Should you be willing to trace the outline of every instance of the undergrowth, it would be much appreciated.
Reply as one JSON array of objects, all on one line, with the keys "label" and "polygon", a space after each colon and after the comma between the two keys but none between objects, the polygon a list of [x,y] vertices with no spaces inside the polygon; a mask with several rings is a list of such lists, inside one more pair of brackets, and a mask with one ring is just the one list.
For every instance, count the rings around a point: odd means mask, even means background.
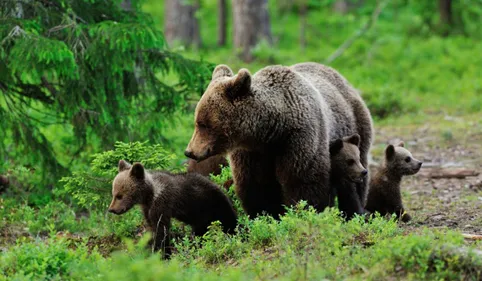
[{"label": "undergrowth", "polygon": [[161,261],[158,255],[150,253],[145,246],[149,237],[148,233],[140,239],[125,239],[123,250],[114,252],[107,256],[101,255],[97,246],[89,246],[87,238],[73,238],[52,234],[44,238],[29,239],[21,238],[0,255],[1,280],[165,280],[243,280],[382,280],[389,276],[403,279],[424,280],[479,280],[482,269],[480,261],[474,260],[470,272],[463,271],[463,260],[456,256],[448,260],[437,258],[437,254],[445,245],[462,246],[464,238],[457,232],[441,232],[425,229],[416,234],[404,234],[394,219],[388,220],[378,216],[366,222],[361,216],[345,223],[336,209],[328,209],[321,213],[317,213],[303,202],[292,208],[278,221],[264,215],[249,221],[244,215],[240,219],[240,224],[235,235],[225,235],[218,224],[214,223],[203,238],[192,238],[187,235],[175,242],[176,252],[170,261]]}]

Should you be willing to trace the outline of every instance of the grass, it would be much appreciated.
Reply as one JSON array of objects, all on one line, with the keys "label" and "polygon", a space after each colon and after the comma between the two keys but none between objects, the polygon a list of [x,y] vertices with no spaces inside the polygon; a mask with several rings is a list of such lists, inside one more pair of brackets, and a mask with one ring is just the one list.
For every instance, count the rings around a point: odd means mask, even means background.
[{"label": "grass", "polygon": [[[322,213],[317,213],[312,209],[305,210],[302,203],[277,221],[269,217],[260,217],[251,221],[244,217],[240,217],[240,226],[236,235],[228,236],[222,233],[219,226],[214,225],[202,239],[192,239],[187,236],[176,241],[177,252],[170,261],[161,261],[158,255],[150,254],[144,245],[150,235],[145,235],[135,243],[126,239],[120,250],[106,256],[99,251],[99,245],[91,245],[87,236],[57,235],[53,233],[45,237],[21,238],[0,255],[1,280],[115,280],[149,280],[166,278],[170,280],[240,280],[379,280],[390,278],[408,280],[432,280],[437,279],[454,280],[461,278],[476,280],[473,272],[465,272],[459,268],[461,261],[457,256],[447,262],[431,257],[445,245],[463,246],[463,238],[459,233],[451,231],[435,231],[421,228],[417,233],[404,233],[395,221],[377,217],[368,222],[361,218],[357,218],[347,223],[343,222],[336,210],[328,209]],[[475,274],[481,274],[479,267]],[[100,240],[104,246],[106,240]]]}]

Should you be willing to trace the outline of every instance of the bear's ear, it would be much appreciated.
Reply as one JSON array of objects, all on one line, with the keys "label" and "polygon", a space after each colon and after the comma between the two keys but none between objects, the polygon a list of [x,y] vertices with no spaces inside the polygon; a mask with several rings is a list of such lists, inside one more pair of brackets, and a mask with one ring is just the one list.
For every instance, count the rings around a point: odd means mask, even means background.
[{"label": "bear's ear", "polygon": [[392,161],[395,157],[395,147],[392,145],[388,145],[385,151],[385,156],[388,161]]},{"label": "bear's ear", "polygon": [[137,162],[133,164],[130,171],[130,175],[135,178],[140,179],[144,179],[145,175],[145,171],[143,165],[140,163]]},{"label": "bear's ear", "polygon": [[343,141],[342,139],[338,139],[330,143],[330,149],[329,147],[330,155],[332,156],[338,153],[343,147]]},{"label": "bear's ear", "polygon": [[118,166],[118,172],[121,172],[127,170],[131,168],[131,165],[127,162],[124,160],[120,160]]},{"label": "bear's ear", "polygon": [[358,147],[360,143],[360,136],[357,134],[353,134],[355,135],[350,136],[344,140],[347,142],[357,146]]},{"label": "bear's ear", "polygon": [[400,141],[398,145],[400,147],[404,147],[404,142],[402,141]]},{"label": "bear's ear", "polygon": [[221,65],[216,66],[212,74],[212,80],[214,80],[221,77],[232,77],[233,75],[233,71],[226,65],[221,64]]},{"label": "bear's ear", "polygon": [[240,69],[237,75],[233,78],[226,84],[225,93],[227,97],[231,102],[235,100],[251,94],[250,87],[251,89],[251,75],[247,69]]}]

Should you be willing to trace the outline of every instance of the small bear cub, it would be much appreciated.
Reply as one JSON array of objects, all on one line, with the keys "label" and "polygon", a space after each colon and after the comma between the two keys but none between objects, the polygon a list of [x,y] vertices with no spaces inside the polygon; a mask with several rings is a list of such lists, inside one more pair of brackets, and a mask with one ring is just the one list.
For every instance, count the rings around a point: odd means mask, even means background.
[{"label": "small bear cub", "polygon": [[206,233],[209,225],[213,222],[219,220],[222,225],[224,232],[233,233],[237,223],[237,217],[230,200],[217,185],[213,183],[205,177],[196,173],[189,173],[175,174],[163,171],[146,171],[141,163],[130,164],[123,160],[119,160],[118,173],[113,182],[112,194],[113,198],[107,211],[119,215],[125,213],[137,204],[141,206],[144,216],[153,234],[153,251],[164,250],[164,257],[168,257],[170,253],[169,240],[169,231],[172,217],[191,226],[195,235],[201,236]]},{"label": "small bear cub", "polygon": [[380,169],[370,181],[368,196],[367,200],[366,209],[371,212],[378,211],[381,215],[392,214],[396,214],[398,219],[407,222],[411,220],[411,216],[405,212],[402,202],[400,187],[402,177],[408,175],[414,175],[422,168],[422,162],[414,158],[410,152],[404,148],[404,142],[400,142],[397,146],[392,145],[388,145],[385,150],[385,160]]},{"label": "small bear cub", "polygon": [[331,164],[330,183],[332,190],[332,194],[336,194],[338,198],[338,206],[340,210],[348,219],[352,218],[355,214],[361,215],[365,213],[363,206],[362,199],[357,191],[357,184],[362,183],[368,173],[367,169],[360,163],[360,149],[359,151],[360,137],[357,133],[353,135],[338,139],[330,143],[330,154]]}]

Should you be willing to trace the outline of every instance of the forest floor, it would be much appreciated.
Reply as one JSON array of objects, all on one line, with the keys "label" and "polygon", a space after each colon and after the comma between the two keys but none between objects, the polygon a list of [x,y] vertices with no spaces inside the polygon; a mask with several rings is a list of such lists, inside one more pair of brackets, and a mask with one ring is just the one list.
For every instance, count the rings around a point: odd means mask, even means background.
[{"label": "forest floor", "polygon": [[[459,230],[463,233],[482,235],[482,116],[478,115],[461,117],[439,116],[435,117],[423,124],[395,125],[387,123],[376,127],[376,134],[373,152],[373,163],[371,170],[376,170],[376,166],[381,163],[381,157],[387,143],[397,144],[402,139],[405,143],[405,147],[411,151],[414,157],[424,162],[421,171],[413,176],[406,176],[402,181],[402,192],[404,203],[408,213],[412,215],[413,221],[402,226],[409,231],[413,231],[422,226],[433,228],[447,228]],[[450,178],[448,173],[463,170],[474,175],[460,178]],[[429,176],[435,171],[443,171],[441,178]]]}]

